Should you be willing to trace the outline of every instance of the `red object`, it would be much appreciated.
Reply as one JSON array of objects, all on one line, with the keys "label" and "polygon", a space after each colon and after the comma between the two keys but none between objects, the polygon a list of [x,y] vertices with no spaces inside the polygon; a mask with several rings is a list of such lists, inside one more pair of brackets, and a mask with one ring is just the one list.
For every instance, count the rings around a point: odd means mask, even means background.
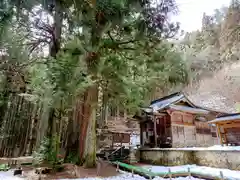
[{"label": "red object", "polygon": [[64,156],[60,154],[59,155],[58,153],[57,158],[64,158]]}]

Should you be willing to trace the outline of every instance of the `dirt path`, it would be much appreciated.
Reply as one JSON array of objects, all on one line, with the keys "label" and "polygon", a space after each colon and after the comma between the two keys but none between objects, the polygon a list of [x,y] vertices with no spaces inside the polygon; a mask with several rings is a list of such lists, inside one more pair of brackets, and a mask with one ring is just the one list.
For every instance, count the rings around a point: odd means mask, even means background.
[{"label": "dirt path", "polygon": [[[80,178],[99,177],[111,177],[119,175],[118,171],[117,173],[116,171],[116,167],[115,167],[110,164],[106,162],[102,162],[101,167],[98,171],[97,168],[87,169],[82,167],[76,166],[72,164],[64,164],[64,170],[63,172],[53,173],[46,175],[42,175],[42,180],[46,180],[65,179],[70,179],[75,178],[73,179]],[[38,177],[40,176],[35,173],[35,169],[31,168],[32,169],[23,169],[24,173],[23,173],[26,178],[33,180],[38,179]]]}]

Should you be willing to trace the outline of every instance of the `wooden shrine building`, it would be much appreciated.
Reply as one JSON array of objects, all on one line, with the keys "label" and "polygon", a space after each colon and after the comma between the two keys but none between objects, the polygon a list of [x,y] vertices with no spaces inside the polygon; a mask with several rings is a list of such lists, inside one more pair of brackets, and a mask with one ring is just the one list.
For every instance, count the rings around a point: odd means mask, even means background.
[{"label": "wooden shrine building", "polygon": [[215,124],[216,126],[221,145],[234,145],[239,146],[240,144],[240,113],[236,113],[234,114],[230,114],[219,116],[215,119],[209,122],[211,124]]},{"label": "wooden shrine building", "polygon": [[141,108],[141,115],[135,115],[134,118],[138,120],[140,124],[140,131],[141,147],[158,147],[162,148],[171,147],[183,147],[210,146],[218,143],[216,128],[216,126],[207,123],[214,119],[218,116],[226,113],[219,112],[201,107],[194,104],[182,93],[178,92],[162,98],[152,101],[149,107]]}]

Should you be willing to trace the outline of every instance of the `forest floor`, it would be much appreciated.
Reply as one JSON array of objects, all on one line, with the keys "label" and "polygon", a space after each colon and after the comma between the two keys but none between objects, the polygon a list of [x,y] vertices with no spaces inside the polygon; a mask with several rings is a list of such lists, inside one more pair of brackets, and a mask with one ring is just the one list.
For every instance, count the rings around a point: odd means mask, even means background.
[{"label": "forest floor", "polygon": [[[116,170],[116,168],[109,164],[105,162],[103,162],[100,169],[98,171],[97,168],[88,169],[71,164],[64,164],[64,169],[62,172],[52,173],[45,175],[41,175],[41,180],[47,180],[54,179],[52,180],[59,179],[74,179],[78,178],[83,179],[91,177],[93,178],[98,177],[106,178],[109,177],[115,177],[119,175],[119,174]],[[40,175],[36,174],[35,172],[35,168],[27,167],[23,167],[23,175],[18,177],[20,179],[38,180]],[[8,177],[12,176],[13,172],[14,171],[9,171],[7,172],[0,172],[0,180],[2,180],[1,174],[3,177]],[[8,179],[6,178],[6,180],[16,180],[14,179]]]},{"label": "forest floor", "polygon": [[[97,169],[85,169],[81,167],[77,167],[71,164],[65,164],[65,170],[62,172],[55,173],[47,175],[42,175],[41,180],[94,180],[147,180],[143,177],[138,175],[133,175],[130,173],[122,171],[118,172],[116,171],[116,167],[114,167],[108,164],[105,164],[99,172],[99,174],[97,174]],[[23,168],[23,175],[21,176],[13,176],[13,170],[10,170],[6,172],[0,172],[0,180],[24,180],[22,179],[29,180],[39,180],[39,175],[35,174],[35,170],[32,168]],[[174,180],[185,180],[190,178],[185,178],[181,177],[183,178],[174,178]],[[157,177],[152,180],[159,180],[163,178],[161,178]],[[191,180],[201,180],[196,178],[195,178],[191,177]],[[74,170],[77,171],[77,176],[74,171]]]},{"label": "forest floor", "polygon": [[[41,178],[41,180],[148,180],[143,177],[138,175],[133,175],[133,177],[131,173],[121,171],[120,172],[113,176],[106,177],[100,176],[93,176],[93,174],[91,174],[90,177],[86,177],[90,175],[89,174],[85,174],[85,177],[80,177],[76,178],[70,177],[66,177],[66,174],[62,173],[58,173],[58,175],[44,176],[46,177]],[[39,177],[35,175],[36,176],[21,177],[13,176],[13,171],[10,171],[6,172],[0,172],[0,180],[39,180]],[[195,180],[205,180],[192,177],[180,177],[178,178],[172,178],[172,180],[190,180],[188,179]],[[163,180],[163,179],[159,177],[156,177],[152,180]],[[115,172],[117,171],[114,168]],[[167,180],[169,179],[164,179]],[[104,169],[103,171],[105,171]]]}]

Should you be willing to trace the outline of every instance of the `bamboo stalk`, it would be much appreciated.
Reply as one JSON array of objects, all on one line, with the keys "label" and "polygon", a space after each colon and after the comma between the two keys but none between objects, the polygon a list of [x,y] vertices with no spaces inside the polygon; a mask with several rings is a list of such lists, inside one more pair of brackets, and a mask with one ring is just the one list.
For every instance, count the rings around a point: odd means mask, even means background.
[{"label": "bamboo stalk", "polygon": [[38,105],[33,105],[33,109],[32,114],[30,118],[30,129],[29,136],[29,140],[27,144],[27,148],[26,153],[28,155],[32,153],[32,149],[31,146],[32,148],[33,134],[34,124],[36,116],[38,109]]},{"label": "bamboo stalk", "polygon": [[26,135],[24,139],[24,144],[21,154],[21,156],[26,154],[26,153],[28,149],[28,144],[30,140],[29,141],[29,136],[31,129],[32,117],[31,119],[32,115],[31,115],[33,112],[32,105],[29,101],[27,104],[28,109],[27,107],[28,112],[27,110],[26,114],[26,118],[27,120],[25,121],[27,128]]},{"label": "bamboo stalk", "polygon": [[[8,147],[12,145],[12,140],[14,137],[11,138],[12,135],[14,134],[14,130],[16,122],[15,120],[14,122],[16,115],[16,114],[18,107],[17,108],[18,104],[17,98],[16,96],[12,96],[13,100],[12,101],[12,108],[8,110],[11,111],[10,116],[10,121],[8,118],[7,122],[8,120],[9,122],[8,126],[6,130],[7,130],[7,135],[11,137],[9,137],[8,136],[6,143],[6,147]],[[12,153],[11,148],[6,148],[5,154],[6,152],[6,157],[11,157],[12,155]]]}]

